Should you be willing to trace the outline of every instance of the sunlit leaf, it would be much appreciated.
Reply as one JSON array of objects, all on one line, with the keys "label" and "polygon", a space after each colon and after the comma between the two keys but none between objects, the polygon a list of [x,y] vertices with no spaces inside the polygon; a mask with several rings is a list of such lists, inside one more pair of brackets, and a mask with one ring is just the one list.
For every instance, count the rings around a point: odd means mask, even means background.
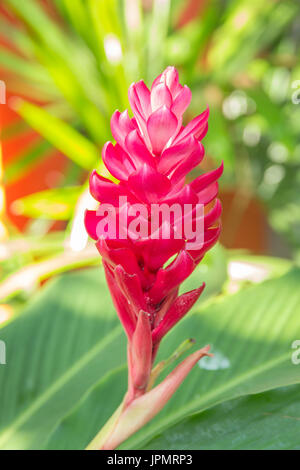
[{"label": "sunlit leaf", "polygon": [[300,450],[298,432],[300,416],[299,394],[300,386],[292,386],[227,402],[188,418],[181,423],[170,428],[147,443],[145,449],[160,449],[235,450]]},{"label": "sunlit leaf", "polygon": [[51,189],[29,195],[17,200],[13,204],[13,211],[20,215],[24,215],[35,218],[48,218],[58,220],[68,220],[72,214],[77,200],[81,191],[81,187],[66,187],[62,188]]},{"label": "sunlit leaf", "polygon": [[[196,339],[198,345],[211,344],[214,358],[202,359],[158,416],[121,446],[122,449],[151,448],[151,442],[157,436],[161,435],[166,449],[182,448],[189,449],[202,444],[196,436],[192,441],[187,428],[186,439],[177,446],[176,439],[167,440],[168,432],[176,434],[176,425],[182,426],[192,413],[208,411],[199,415],[199,423],[204,419],[204,433],[206,416],[215,416],[211,424],[221,422],[225,409],[235,409],[234,403],[226,405],[233,398],[259,393],[282,386],[300,382],[300,375],[298,367],[292,362],[293,344],[299,324],[299,315],[300,295],[298,287],[300,275],[299,270],[294,270],[286,275],[246,289],[234,295],[203,305],[202,309],[194,308],[194,314],[189,314],[185,320],[173,330],[161,345],[160,358],[167,358],[182,339],[192,337]],[[48,448],[71,449],[84,448],[105,422],[110,404],[107,398],[107,390],[114,389],[113,404],[110,409],[110,414],[114,411],[117,400],[117,383],[123,384],[119,392],[120,402],[125,391],[124,379],[125,371],[119,371],[97,385],[63,421],[51,438],[48,444]],[[241,410],[240,419],[250,423],[253,418],[250,405],[249,411],[244,406]],[[84,436],[77,429],[85,429],[88,435]],[[264,411],[273,413],[272,405]],[[232,425],[233,432],[241,427]],[[219,403],[225,403],[221,407],[213,408]],[[237,410],[242,402],[237,402]],[[282,428],[286,426],[281,422]]]},{"label": "sunlit leaf", "polygon": [[1,367],[0,372],[1,376],[0,387],[2,400],[6,397],[7,402],[1,406],[0,448],[40,448],[64,415],[83,397],[90,387],[120,364],[125,346],[125,336],[120,327],[103,280],[98,272],[91,271],[55,281],[44,290],[30,307],[20,317],[1,329],[1,338],[7,345],[7,367]]}]

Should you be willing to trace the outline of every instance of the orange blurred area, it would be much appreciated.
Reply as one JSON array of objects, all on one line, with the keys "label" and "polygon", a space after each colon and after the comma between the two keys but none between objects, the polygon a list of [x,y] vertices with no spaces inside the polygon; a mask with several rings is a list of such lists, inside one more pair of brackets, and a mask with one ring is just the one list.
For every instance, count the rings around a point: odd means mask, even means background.
[{"label": "orange blurred area", "polygon": [[[5,185],[6,205],[6,210],[8,215],[11,220],[21,231],[26,225],[28,218],[14,213],[13,206],[14,201],[27,195],[57,186],[66,167],[67,159],[60,153],[56,151],[52,151],[46,158],[34,165],[32,169],[10,185]],[[20,133],[16,136],[9,138],[2,142],[3,175],[5,181],[5,169],[7,165],[17,160],[19,155],[40,139],[39,134],[27,128],[24,132]],[[7,105],[1,105],[0,110],[0,122],[4,129],[8,126],[16,125],[20,120],[19,116],[9,107],[9,101],[12,97],[8,92],[7,97]],[[54,225],[57,228],[61,226],[61,222]]]},{"label": "orange blurred area", "polygon": [[[16,214],[13,209],[13,202],[18,199],[30,194],[51,188],[57,186],[66,167],[67,160],[62,154],[57,151],[53,151],[46,156],[46,158],[34,165],[27,173],[20,177],[17,181],[7,185],[5,183],[5,169],[7,165],[16,161],[23,152],[40,139],[39,135],[29,128],[23,132],[16,135],[1,142],[2,146],[2,169],[5,188],[5,194],[6,212],[9,218],[19,230],[24,229],[29,219],[21,215]],[[0,79],[3,74],[7,85],[6,100],[6,105],[0,105],[0,139],[1,137],[1,132],[8,127],[17,125],[22,121],[18,115],[10,108],[9,103],[13,96],[9,91],[9,81],[11,74],[7,74],[6,70],[1,68],[0,63]],[[10,14],[4,7],[0,5],[0,15],[6,17],[13,24],[18,25],[18,20],[16,16]],[[9,50],[11,50],[20,55],[19,51],[15,48],[12,41],[8,41],[2,37],[0,31],[0,44]],[[60,222],[56,222],[51,229],[59,229],[64,225]],[[50,8],[48,2],[44,2],[49,12],[53,13],[53,8]]]},{"label": "orange blurred area", "polygon": [[266,213],[261,203],[257,200],[252,198],[245,201],[241,195],[234,191],[222,191],[220,197],[223,206],[222,225],[222,230],[220,240],[223,245],[228,248],[241,249],[246,249],[258,254],[266,253],[267,247],[267,228]]},{"label": "orange blurred area", "polygon": [[[51,151],[17,180],[5,186],[5,169],[14,162],[35,143],[39,142],[40,136],[28,128],[22,132],[18,132],[14,137],[6,138],[2,145],[2,150],[5,192],[6,210],[10,219],[18,229],[23,230],[28,222],[29,218],[17,214],[14,210],[14,201],[30,194],[59,186],[68,165],[68,161],[62,154],[55,150]],[[264,206],[256,197],[251,196],[250,201],[239,193],[239,189],[223,189],[221,180],[221,199],[223,206],[223,214],[222,218],[223,228],[221,240],[226,248],[246,249],[256,253],[266,253],[268,249],[268,226],[266,212]],[[201,18],[209,4],[208,0],[188,0],[183,3],[175,25],[178,30],[183,29],[196,18]],[[7,105],[0,105],[0,123],[4,129],[22,122],[15,112],[9,107],[9,101],[14,96],[7,92]],[[45,10],[54,21],[61,25],[64,22],[50,2],[40,0]],[[207,58],[206,55],[212,42],[208,41],[197,61],[197,67],[203,70]],[[17,17],[6,11],[3,6],[0,6],[0,15],[4,15],[12,24],[19,25]],[[14,46],[12,41],[2,38],[0,32],[0,44],[20,55],[18,51]],[[146,1],[142,2],[146,9],[150,11],[153,5],[152,0]],[[208,171],[216,165],[212,158],[209,163],[210,167],[204,169]],[[224,98],[218,87],[214,86],[218,93],[220,102]],[[0,74],[4,73],[9,85],[9,74],[4,70],[0,70]],[[58,228],[64,227],[64,223],[58,222],[52,226]],[[232,138],[228,131],[228,139]],[[238,16],[236,21],[242,17]]]}]

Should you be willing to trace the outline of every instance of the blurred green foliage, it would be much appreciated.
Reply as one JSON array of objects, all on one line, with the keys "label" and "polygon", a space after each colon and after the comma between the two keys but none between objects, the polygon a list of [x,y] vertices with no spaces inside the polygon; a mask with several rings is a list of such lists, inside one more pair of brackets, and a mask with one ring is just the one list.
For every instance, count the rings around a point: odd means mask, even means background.
[{"label": "blurred green foliage", "polygon": [[[69,233],[83,204],[76,200],[86,196],[82,183],[91,169],[100,164],[100,150],[105,141],[111,139],[109,121],[114,110],[128,108],[127,89],[131,82],[144,78],[149,83],[166,66],[172,64],[179,68],[181,81],[189,85],[194,95],[188,117],[201,112],[208,103],[211,112],[210,127],[205,143],[210,166],[224,160],[226,170],[222,182],[223,186],[259,199],[267,206],[270,225],[285,237],[293,253],[298,254],[300,247],[300,81],[299,45],[300,41],[300,5],[298,0],[277,1],[273,0],[214,0],[208,1],[172,0],[25,0],[3,0],[4,8],[17,23],[2,14],[0,20],[2,36],[11,47],[0,46],[0,63],[10,92],[19,97],[10,103],[26,124],[37,131],[41,137],[30,148],[23,151],[5,167],[5,183],[15,182],[55,148],[69,158],[70,162],[59,188],[31,196],[14,204],[19,212],[33,218],[60,219],[69,221]],[[24,131],[24,124],[15,124],[3,129],[3,140]],[[60,201],[66,191],[64,211]]]}]

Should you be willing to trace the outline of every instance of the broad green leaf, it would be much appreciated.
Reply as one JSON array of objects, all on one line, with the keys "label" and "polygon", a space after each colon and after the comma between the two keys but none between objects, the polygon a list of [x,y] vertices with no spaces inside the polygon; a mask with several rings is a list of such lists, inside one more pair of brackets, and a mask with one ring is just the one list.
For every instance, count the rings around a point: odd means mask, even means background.
[{"label": "broad green leaf", "polygon": [[[105,384],[105,372],[110,371],[118,375],[116,379],[118,384],[107,396],[111,397],[115,392],[115,401],[106,400],[105,410],[101,404],[104,422],[125,390],[126,365],[124,365],[121,380],[114,368],[124,364],[126,356],[125,336],[121,328],[109,297],[102,270],[98,268],[81,273],[67,275],[47,285],[41,293],[26,310],[10,324],[1,329],[0,337],[7,344],[7,367],[0,368],[0,398],[2,405],[0,411],[0,448],[41,448],[52,431],[62,419],[84,396],[87,391],[100,380]],[[30,272],[24,271],[24,282],[30,280]],[[99,415],[95,416],[95,427],[99,426]],[[198,284],[203,279],[200,272]],[[186,336],[179,334],[181,341]],[[18,344],[18,348],[13,349],[13,344]],[[210,269],[214,271],[214,264]],[[83,436],[88,434],[88,429]]]},{"label": "broad green leaf", "polygon": [[76,203],[81,192],[81,187],[66,187],[62,188],[50,189],[29,195],[17,200],[13,204],[13,209],[15,213],[35,218],[47,218],[59,220],[68,220],[72,215]]},{"label": "broad green leaf", "polygon": [[[208,343],[212,345],[213,358],[203,358],[193,370],[161,413],[151,422],[122,445],[120,449],[131,449],[144,448],[156,436],[164,432],[181,422],[193,413],[202,411],[237,397],[259,393],[282,386],[300,383],[300,368],[292,363],[292,343],[299,338],[300,330],[300,269],[295,269],[285,275],[245,289],[232,296],[227,296],[206,304],[201,308],[194,308],[194,314],[189,314],[168,336],[162,343],[159,358],[167,358],[183,338],[194,337],[200,347]],[[98,403],[105,403],[106,412],[109,406],[111,414],[114,410],[107,399],[107,390],[114,387],[118,381],[116,377],[110,377],[111,384],[102,381],[61,424],[49,441],[48,446],[65,449],[84,448],[104,423],[103,407]],[[86,436],[73,435],[73,422],[79,429],[85,429]],[[117,372],[121,384],[124,380],[124,371]],[[119,391],[119,398],[121,402],[125,390],[124,386]],[[96,427],[95,413],[99,413],[99,423]]]},{"label": "broad green leaf", "polygon": [[[51,436],[46,446],[47,450],[66,449],[80,449],[84,446],[83,442],[87,443],[94,437],[97,432],[106,422],[118,407],[127,388],[127,369],[125,365],[121,368],[118,368],[102,380],[93,388],[92,392],[82,398],[79,403],[71,413],[60,423]],[[86,426],[83,432],[82,425]],[[105,400],[105,406],[103,406],[103,400]],[[93,407],[93,411],[91,414],[91,407]]]},{"label": "broad green leaf", "polygon": [[122,448],[134,448],[143,446],[144,441],[186,416],[196,411],[201,411],[216,404],[233,398],[300,382],[300,370],[292,362],[292,343],[298,338],[300,330],[300,293],[299,289],[300,269],[295,269],[286,275],[243,290],[236,294],[219,300],[204,308],[200,312],[187,318],[180,328],[180,334],[190,335],[197,338],[198,345],[211,344],[215,358],[200,361],[199,368],[195,368],[189,378],[183,385],[175,400],[171,401],[159,417],[125,443]]},{"label": "broad green leaf", "polygon": [[63,416],[77,404],[89,389],[108,373],[124,361],[125,345],[125,336],[120,327],[100,270],[92,270],[74,274],[60,278],[51,283],[42,291],[31,305],[17,318],[0,330],[1,340],[6,342],[7,364],[0,367],[0,393],[1,399],[0,416],[0,449],[8,449],[41,448],[50,433],[59,423]]},{"label": "broad green leaf", "polygon": [[44,109],[28,102],[19,99],[14,101],[14,107],[16,110],[26,121],[30,125],[55,147],[80,166],[86,169],[90,169],[96,161],[99,156],[97,147],[81,134],[65,122],[52,115]]},{"label": "broad green leaf", "polygon": [[291,386],[255,395],[249,396],[223,403],[201,413],[189,417],[177,425],[170,428],[166,431],[149,441],[144,448],[154,450],[165,449],[228,450],[300,450],[299,435],[300,408],[299,399],[300,386]]}]

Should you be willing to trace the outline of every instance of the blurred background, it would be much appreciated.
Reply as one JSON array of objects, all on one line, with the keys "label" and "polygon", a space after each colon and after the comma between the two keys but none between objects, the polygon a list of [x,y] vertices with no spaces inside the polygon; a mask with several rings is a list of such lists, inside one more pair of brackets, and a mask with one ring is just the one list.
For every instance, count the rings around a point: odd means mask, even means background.
[{"label": "blurred background", "polygon": [[[1,128],[0,199],[0,322],[5,320],[25,304],[46,280],[60,272],[100,263],[94,245],[89,244],[83,225],[83,214],[86,207],[92,208],[94,203],[87,190],[87,179],[91,168],[101,169],[100,155],[103,144],[111,138],[109,119],[115,109],[123,110],[128,107],[127,91],[129,84],[142,78],[149,84],[168,64],[178,67],[181,81],[191,88],[194,97],[185,119],[191,119],[209,104],[210,110],[209,132],[205,139],[206,159],[197,172],[214,168],[224,159],[225,169],[220,188],[224,211],[221,243],[228,257],[234,253],[276,257],[298,260],[300,252],[300,0],[65,0],[1,0],[0,15],[0,106]],[[255,280],[261,280],[259,272],[254,272]]]}]

